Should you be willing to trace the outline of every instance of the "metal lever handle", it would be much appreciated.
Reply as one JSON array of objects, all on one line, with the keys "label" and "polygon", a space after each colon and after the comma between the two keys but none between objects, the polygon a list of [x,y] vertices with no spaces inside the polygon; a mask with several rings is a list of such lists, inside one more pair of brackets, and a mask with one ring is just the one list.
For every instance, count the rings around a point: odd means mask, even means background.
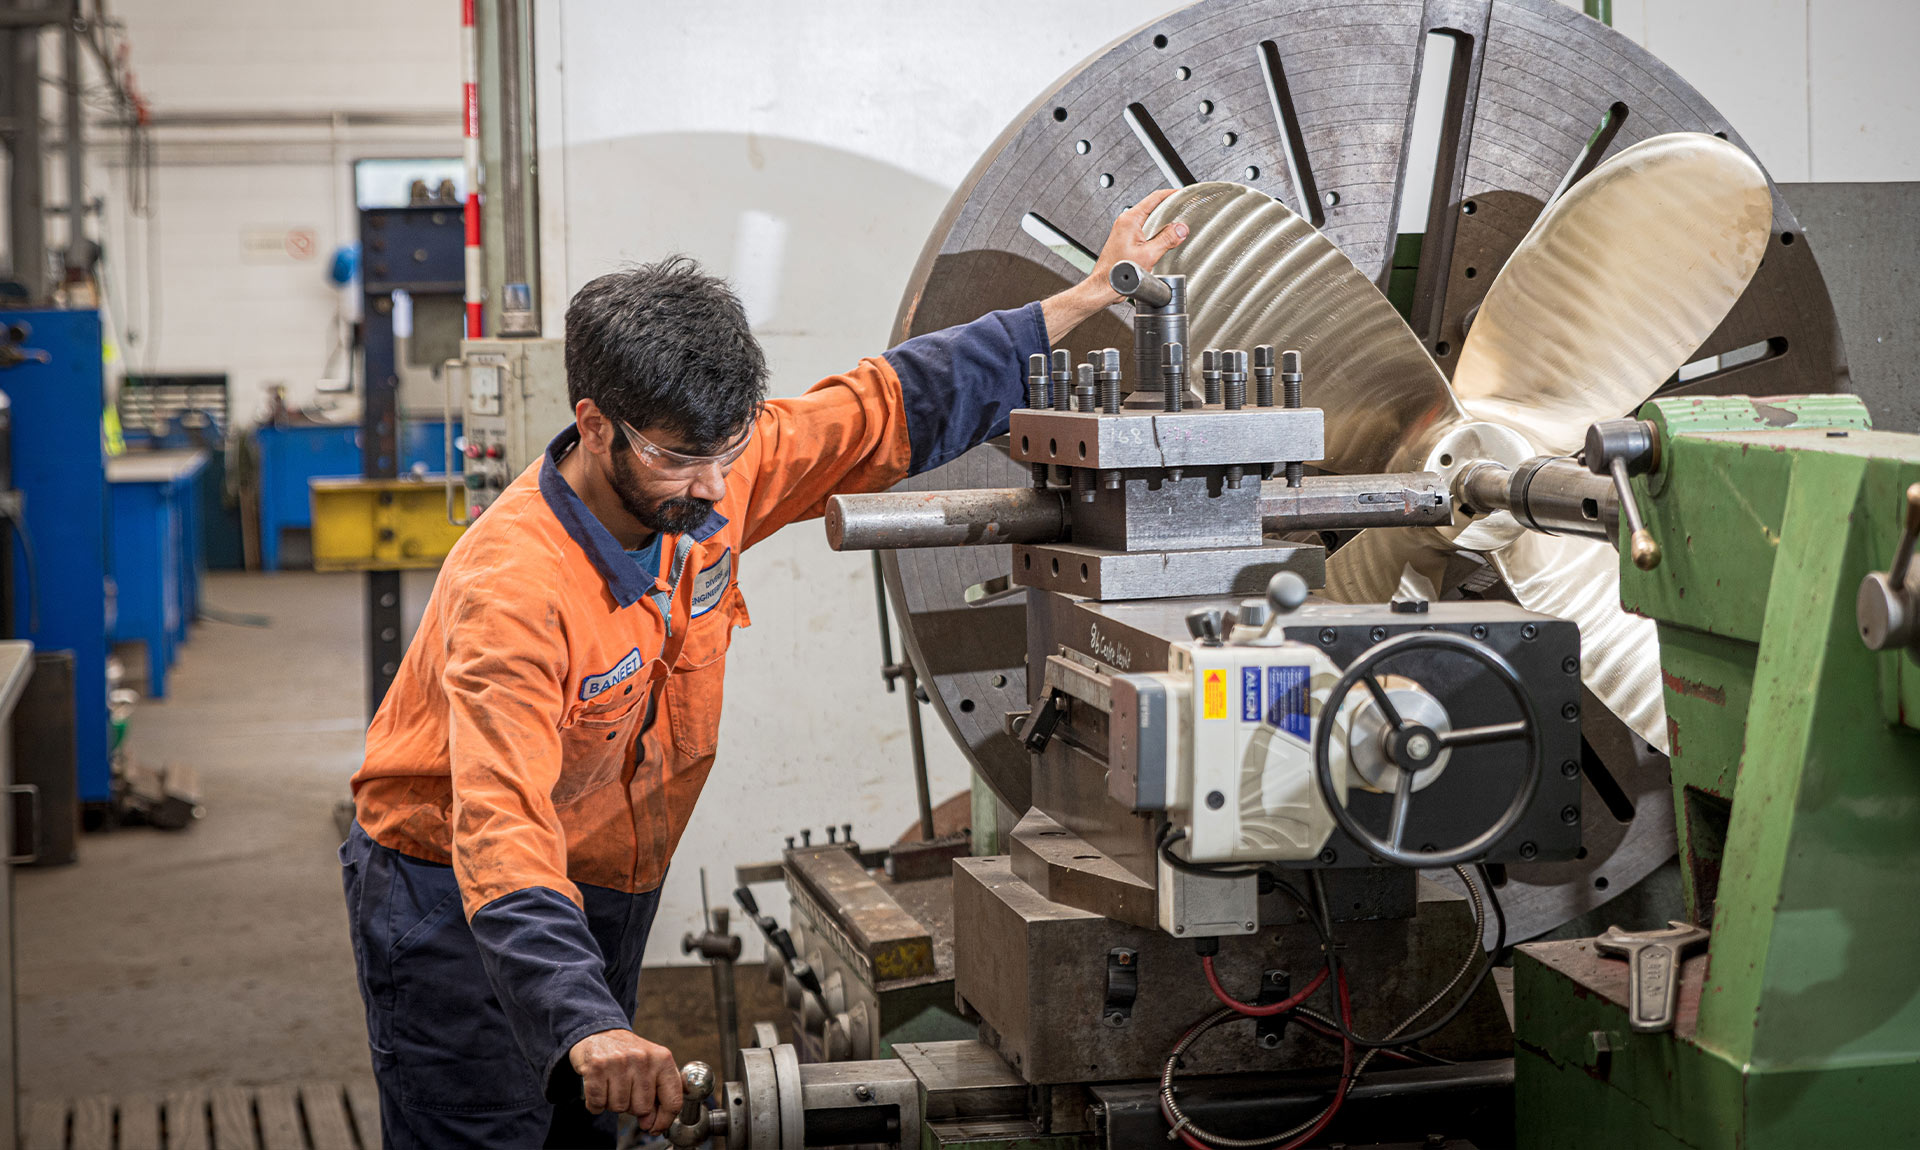
[{"label": "metal lever handle", "polygon": [[1651,571],[1659,565],[1661,558],[1661,547],[1644,524],[1630,487],[1625,459],[1616,455],[1609,463],[1609,470],[1619,499],[1621,512],[1626,516],[1630,530],[1630,555],[1635,566],[1644,571]]},{"label": "metal lever handle", "polygon": [[681,1114],[671,1125],[667,1133],[667,1140],[675,1146],[689,1149],[707,1141],[712,1135],[712,1113],[705,1104],[713,1089],[715,1076],[705,1062],[693,1061],[682,1067],[683,1100]]},{"label": "metal lever handle", "polygon": [[1864,645],[1871,651],[1880,651],[1912,646],[1914,639],[1915,609],[1914,596],[1907,586],[1915,545],[1920,539],[1920,483],[1915,483],[1906,490],[1906,515],[1901,538],[1887,572],[1869,572],[1862,580],[1856,599],[1856,619]]},{"label": "metal lever handle", "polygon": [[1109,276],[1109,284],[1116,292],[1138,303],[1157,308],[1166,306],[1173,298],[1172,288],[1163,279],[1148,272],[1132,261],[1124,260],[1117,262]]},{"label": "metal lever handle", "polygon": [[1904,587],[1912,560],[1916,541],[1920,536],[1920,482],[1909,486],[1906,492],[1907,512],[1903,533],[1891,565],[1888,577],[1891,584],[1898,589]]}]

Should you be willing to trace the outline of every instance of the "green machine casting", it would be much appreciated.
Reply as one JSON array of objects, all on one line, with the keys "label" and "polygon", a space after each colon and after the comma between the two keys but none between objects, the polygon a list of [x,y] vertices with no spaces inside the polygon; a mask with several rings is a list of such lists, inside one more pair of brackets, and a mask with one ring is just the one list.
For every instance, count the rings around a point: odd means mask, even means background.
[{"label": "green machine casting", "polygon": [[1906,652],[1913,609],[1904,578],[1920,507],[1920,437],[1876,431],[1857,398],[1825,394],[1771,399],[1716,397],[1653,400],[1641,410],[1651,449],[1631,489],[1661,558],[1646,571],[1635,566],[1622,529],[1622,604],[1657,621],[1687,915],[1712,934],[1673,968],[1644,967],[1643,997],[1678,987],[1669,1029],[1635,1030],[1627,964],[1588,939],[1523,945],[1515,959],[1517,1140],[1524,1148],[1864,1148],[1920,1145],[1920,918],[1908,907],[1920,856],[1920,670]]}]

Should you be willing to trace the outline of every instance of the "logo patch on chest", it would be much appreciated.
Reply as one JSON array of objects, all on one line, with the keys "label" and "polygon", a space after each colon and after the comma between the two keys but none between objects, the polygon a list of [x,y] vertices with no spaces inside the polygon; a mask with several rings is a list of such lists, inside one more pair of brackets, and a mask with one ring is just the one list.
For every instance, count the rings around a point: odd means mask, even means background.
[{"label": "logo patch on chest", "polygon": [[612,668],[605,672],[582,679],[580,690],[580,700],[588,700],[634,676],[645,665],[639,649],[634,648]]},{"label": "logo patch on chest", "polygon": [[732,578],[733,557],[730,547],[720,558],[697,574],[694,583],[691,602],[691,617],[698,618],[719,604]]}]

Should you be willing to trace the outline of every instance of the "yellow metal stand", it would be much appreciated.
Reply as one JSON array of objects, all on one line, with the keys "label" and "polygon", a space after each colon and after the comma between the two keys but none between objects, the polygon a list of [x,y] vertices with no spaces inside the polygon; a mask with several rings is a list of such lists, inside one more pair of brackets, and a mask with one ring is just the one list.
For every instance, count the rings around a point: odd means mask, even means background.
[{"label": "yellow metal stand", "polygon": [[437,567],[464,531],[448,521],[446,489],[443,476],[392,479],[334,478],[311,480],[313,565],[317,571],[363,571]]}]

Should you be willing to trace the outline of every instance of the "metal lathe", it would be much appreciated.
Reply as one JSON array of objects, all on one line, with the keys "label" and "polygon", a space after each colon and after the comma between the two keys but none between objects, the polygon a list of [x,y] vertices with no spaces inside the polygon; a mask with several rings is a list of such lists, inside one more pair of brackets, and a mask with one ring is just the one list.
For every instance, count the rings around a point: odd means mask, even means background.
[{"label": "metal lathe", "polygon": [[[1180,187],[1147,224],[1187,223],[1191,235],[1150,273],[1123,262],[1110,280],[1125,302],[1034,363],[1007,437],[887,493],[833,499],[825,526],[836,550],[879,550],[917,680],[991,793],[967,842],[867,853],[849,836],[784,852],[791,929],[758,914],[797,1041],[764,1040],[717,1073],[695,1065],[675,1144],[1122,1147],[1848,1147],[1920,1145],[1920,975],[1905,905],[1920,828],[1920,578],[1908,578],[1920,517],[1920,438],[1878,431],[1853,395],[1827,289],[1792,212],[1735,131],[1684,81],[1624,37],[1552,0],[1202,0],[1107,47],[1042,95],[981,160],[932,234],[900,313],[900,338],[1045,295],[1093,264],[1085,237],[1158,185]],[[1448,67],[1425,232],[1399,236],[1423,68]],[[1648,880],[1678,849],[1680,889],[1654,929],[1619,929],[1607,900]]]}]

